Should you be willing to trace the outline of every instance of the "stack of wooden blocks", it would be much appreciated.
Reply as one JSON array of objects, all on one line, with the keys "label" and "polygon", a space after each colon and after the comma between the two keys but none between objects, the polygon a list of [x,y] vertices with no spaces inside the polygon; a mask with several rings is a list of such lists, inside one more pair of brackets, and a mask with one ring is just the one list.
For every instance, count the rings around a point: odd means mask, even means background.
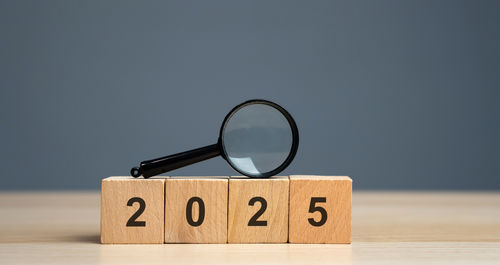
[{"label": "stack of wooden blocks", "polygon": [[303,243],[351,243],[351,216],[352,180],[348,177],[295,175],[283,177],[274,177],[267,179],[251,179],[244,177],[158,177],[147,179],[137,179],[130,177],[110,177],[102,180],[101,207],[101,242],[114,244],[125,243]]}]

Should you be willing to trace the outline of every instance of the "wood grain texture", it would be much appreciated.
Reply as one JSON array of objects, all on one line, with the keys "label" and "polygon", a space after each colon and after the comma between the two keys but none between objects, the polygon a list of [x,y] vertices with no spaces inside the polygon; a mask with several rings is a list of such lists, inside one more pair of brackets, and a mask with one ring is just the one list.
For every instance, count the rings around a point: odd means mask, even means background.
[{"label": "wood grain texture", "polygon": [[[352,193],[352,180],[348,177],[295,175],[290,177],[289,242],[292,243],[351,243],[351,215]],[[320,198],[325,201],[315,203],[313,198]],[[322,213],[322,209],[315,209],[314,207],[323,207],[326,213]],[[327,221],[321,223],[322,218]],[[312,207],[312,213],[309,212]],[[312,218],[311,222],[308,218]]]},{"label": "wood grain texture", "polygon": [[[288,204],[289,182],[288,177],[274,177],[270,179],[252,179],[241,177],[232,177],[229,181],[229,196],[228,219],[228,243],[282,243],[287,242],[288,234]],[[256,221],[267,221],[267,226],[249,226],[249,221],[257,212],[262,206],[260,202],[255,202],[253,206],[249,205],[250,200],[255,197],[261,197],[265,199],[267,203],[267,208]]]},{"label": "wood grain texture", "polygon": [[[171,177],[165,181],[165,243],[227,243],[227,214],[228,192],[228,177]],[[186,215],[188,201],[195,196],[202,199],[204,207],[204,217],[200,225],[194,227],[188,223]],[[199,202],[192,203],[191,210],[191,221],[200,222],[200,207]]]},{"label": "wood grain texture", "polygon": [[99,244],[100,193],[96,191],[90,192],[74,191],[40,192],[0,192],[0,264],[38,264],[42,265],[77,264],[116,264],[125,265],[148,264],[301,264],[378,264],[391,265],[408,264],[412,265],[431,264],[498,264],[500,257],[500,192],[411,192],[357,191],[353,192],[352,235],[352,244],[189,244],[117,245]]},{"label": "wood grain texture", "polygon": [[[101,195],[101,243],[129,243],[133,244],[140,243],[163,243],[164,227],[164,179],[138,179],[131,177],[110,177],[102,180]],[[131,198],[140,198],[144,200],[145,206],[143,213],[138,216],[136,222],[145,222],[145,226],[127,226],[127,223],[133,214],[137,212],[140,206],[140,202],[135,202],[128,206],[127,204]]]}]

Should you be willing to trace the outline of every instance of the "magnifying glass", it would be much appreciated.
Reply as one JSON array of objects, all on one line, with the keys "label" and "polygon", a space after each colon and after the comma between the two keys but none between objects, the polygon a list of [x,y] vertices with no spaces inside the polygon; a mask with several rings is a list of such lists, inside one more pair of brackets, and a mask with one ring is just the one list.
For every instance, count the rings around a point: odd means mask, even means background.
[{"label": "magnifying glass", "polygon": [[222,123],[217,143],[209,146],[141,162],[139,167],[132,168],[130,172],[133,177],[143,176],[147,178],[221,155],[229,164],[232,168],[241,174],[255,178],[266,178],[276,175],[287,167],[292,161],[297,151],[299,142],[298,128],[291,115],[283,108],[277,104],[266,100],[251,100],[238,105],[229,112]]}]

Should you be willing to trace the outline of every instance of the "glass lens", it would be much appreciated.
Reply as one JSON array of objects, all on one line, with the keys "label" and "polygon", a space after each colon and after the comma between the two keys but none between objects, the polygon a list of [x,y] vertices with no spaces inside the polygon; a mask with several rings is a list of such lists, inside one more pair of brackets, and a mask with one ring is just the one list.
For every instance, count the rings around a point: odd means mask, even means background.
[{"label": "glass lens", "polygon": [[292,129],[286,117],[277,109],[269,105],[256,103],[244,106],[238,110],[226,121],[221,135],[222,144],[229,162],[242,173],[250,175],[257,175],[269,172],[274,170],[284,163],[291,151],[293,140]]}]

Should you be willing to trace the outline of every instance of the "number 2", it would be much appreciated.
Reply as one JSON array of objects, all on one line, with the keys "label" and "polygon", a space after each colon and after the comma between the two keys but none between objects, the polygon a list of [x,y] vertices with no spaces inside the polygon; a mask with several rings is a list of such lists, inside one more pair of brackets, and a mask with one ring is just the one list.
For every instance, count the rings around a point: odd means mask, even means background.
[{"label": "number 2", "polygon": [[315,221],[314,218],[308,218],[309,223],[313,226],[317,226],[315,227],[321,226],[325,224],[327,220],[327,213],[325,209],[323,207],[314,205],[317,203],[325,203],[326,201],[326,197],[312,197],[310,202],[309,213],[320,212],[321,216],[321,218],[319,221]]},{"label": "number 2", "polygon": [[260,202],[261,206],[261,207],[252,217],[249,221],[248,224],[248,226],[267,226],[267,221],[265,220],[257,220],[265,211],[267,208],[267,202],[264,198],[260,197],[255,197],[251,198],[248,204],[249,206],[253,206],[256,202]]},{"label": "number 2", "polygon": [[137,227],[145,227],[147,222],[143,221],[136,221],[137,218],[144,212],[146,205],[145,201],[142,198],[138,197],[134,197],[130,199],[129,199],[127,203],[127,206],[132,206],[135,202],[139,203],[139,207],[137,211],[131,216],[127,222],[126,226]]}]

